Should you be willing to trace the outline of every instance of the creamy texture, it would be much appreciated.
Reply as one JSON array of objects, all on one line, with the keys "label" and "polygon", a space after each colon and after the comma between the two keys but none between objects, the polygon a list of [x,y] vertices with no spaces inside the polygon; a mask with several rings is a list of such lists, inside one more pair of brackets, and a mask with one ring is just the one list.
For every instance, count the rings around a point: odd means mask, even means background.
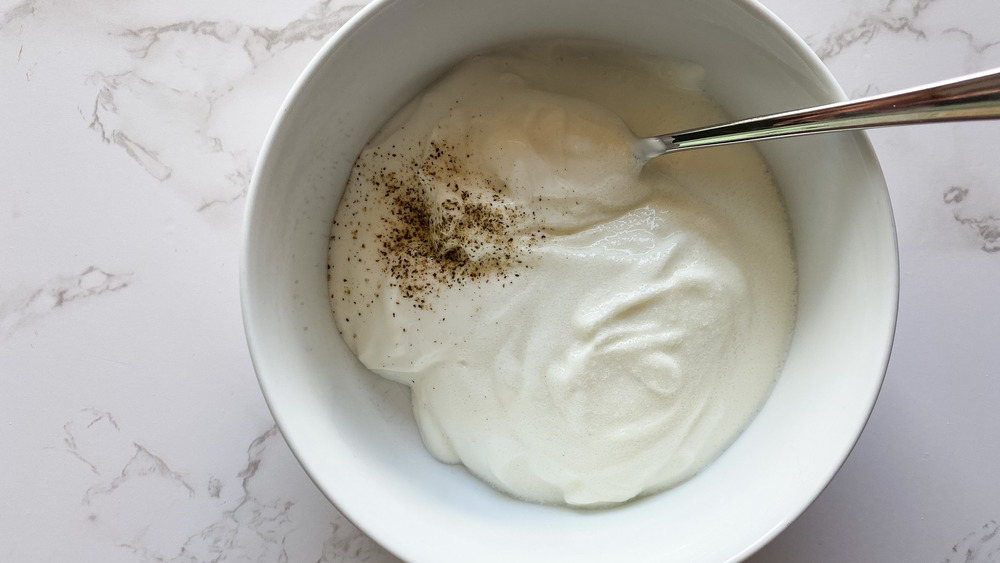
[{"label": "creamy texture", "polygon": [[337,213],[330,244],[330,293],[336,321],[345,341],[369,369],[411,387],[415,415],[427,448],[441,461],[463,463],[477,476],[514,496],[538,502],[599,506],[623,501],[682,482],[719,455],[756,413],[781,369],[793,323],[795,281],[788,227],[780,196],[753,147],[738,146],[670,155],[638,168],[631,153],[632,132],[651,135],[725,120],[700,89],[701,70],[694,66],[590,44],[545,41],[468,60],[403,108],[366,147],[357,161]]}]

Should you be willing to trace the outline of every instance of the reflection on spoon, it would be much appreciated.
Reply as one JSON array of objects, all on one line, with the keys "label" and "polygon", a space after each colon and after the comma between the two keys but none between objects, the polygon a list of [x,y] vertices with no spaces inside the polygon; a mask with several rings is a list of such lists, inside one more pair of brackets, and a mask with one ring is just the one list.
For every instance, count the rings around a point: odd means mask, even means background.
[{"label": "reflection on spoon", "polygon": [[653,137],[638,139],[634,145],[635,155],[641,165],[660,155],[689,149],[809,134],[897,125],[992,119],[1000,118],[1000,68],[936,83],[861,99],[763,116]]}]

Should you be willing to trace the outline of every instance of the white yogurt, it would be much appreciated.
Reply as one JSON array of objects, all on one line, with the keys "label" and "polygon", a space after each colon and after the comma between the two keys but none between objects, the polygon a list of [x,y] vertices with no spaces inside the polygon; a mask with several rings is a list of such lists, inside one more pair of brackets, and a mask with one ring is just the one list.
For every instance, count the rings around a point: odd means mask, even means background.
[{"label": "white yogurt", "polygon": [[337,213],[330,244],[330,291],[336,322],[348,345],[370,370],[411,387],[415,415],[427,448],[441,461],[465,464],[477,476],[510,495],[537,502],[595,506],[625,501],[684,481],[719,455],[755,415],[780,371],[794,320],[795,279],[788,225],[780,197],[763,163],[751,146],[737,146],[675,154],[655,160],[640,170],[631,155],[631,131],[646,136],[725,120],[701,90],[698,67],[590,44],[545,41],[468,60],[402,109],[366,147],[357,162]]}]

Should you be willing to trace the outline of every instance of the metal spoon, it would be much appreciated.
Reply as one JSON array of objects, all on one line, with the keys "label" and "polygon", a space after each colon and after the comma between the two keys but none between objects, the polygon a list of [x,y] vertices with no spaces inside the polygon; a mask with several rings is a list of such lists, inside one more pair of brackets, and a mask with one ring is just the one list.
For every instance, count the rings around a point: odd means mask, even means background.
[{"label": "metal spoon", "polygon": [[989,119],[1000,119],[1000,68],[928,85],[850,101],[768,115],[653,137],[638,139],[635,144],[635,154],[641,166],[654,157],[669,153],[696,148],[818,133],[899,125]]}]

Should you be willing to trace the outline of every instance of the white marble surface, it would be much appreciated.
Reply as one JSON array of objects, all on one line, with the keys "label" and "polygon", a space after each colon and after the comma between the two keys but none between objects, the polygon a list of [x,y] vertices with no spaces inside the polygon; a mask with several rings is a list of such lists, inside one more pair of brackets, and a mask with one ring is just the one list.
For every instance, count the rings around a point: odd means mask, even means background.
[{"label": "white marble surface", "polygon": [[[177,0],[0,0],[0,484],[0,561],[289,561],[391,561],[395,559],[345,520],[306,478],[275,428],[254,378],[242,332],[237,279],[242,209],[249,176],[270,120],[293,80],[326,38],[360,8],[338,0]],[[889,183],[899,232],[902,279],[899,325],[888,376],[870,423],[843,470],[813,506],[751,561],[918,561],[960,563],[1000,561],[1000,413],[1000,167],[1000,122],[886,130],[871,134]],[[818,51],[851,96],[895,89],[1000,65],[1000,3],[995,0],[764,0]]]}]

